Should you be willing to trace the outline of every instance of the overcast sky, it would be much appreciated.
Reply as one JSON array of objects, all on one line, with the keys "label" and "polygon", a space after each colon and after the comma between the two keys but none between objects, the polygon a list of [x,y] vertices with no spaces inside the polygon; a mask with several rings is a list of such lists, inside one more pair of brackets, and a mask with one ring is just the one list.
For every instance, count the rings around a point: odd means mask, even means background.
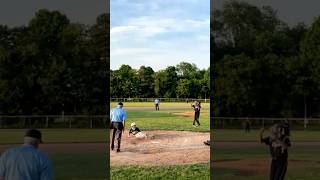
[{"label": "overcast sky", "polygon": [[123,64],[128,64],[134,68],[138,68],[143,65],[150,66],[155,70],[162,69],[170,65],[176,65],[182,61],[194,63],[201,69],[209,67],[210,61],[210,40],[209,36],[210,28],[210,0],[110,0],[111,18],[111,69],[118,69]]},{"label": "overcast sky", "polygon": [[108,0],[1,0],[0,9],[0,24],[4,24],[10,26],[10,27],[15,26],[27,25],[30,19],[34,17],[36,11],[43,8],[51,10],[58,10],[67,15],[69,19],[73,22],[79,22],[85,24],[94,24],[97,16],[101,14],[109,11],[109,5]]},{"label": "overcast sky", "polygon": [[[294,25],[298,23],[299,22],[305,22],[305,24],[310,24],[313,20],[316,17],[320,15],[320,0],[241,0],[258,6],[268,5],[272,7],[278,11],[278,14],[279,18],[285,22],[290,25]],[[220,9],[222,5],[227,0],[212,0],[212,7]]]}]

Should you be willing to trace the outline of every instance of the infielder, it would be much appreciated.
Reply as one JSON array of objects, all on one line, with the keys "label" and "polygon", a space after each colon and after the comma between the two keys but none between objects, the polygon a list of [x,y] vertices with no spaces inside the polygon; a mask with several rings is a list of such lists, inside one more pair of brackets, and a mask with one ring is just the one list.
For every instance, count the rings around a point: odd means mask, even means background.
[{"label": "infielder", "polygon": [[[195,105],[191,105],[194,111],[195,111],[194,116],[193,126],[196,127],[200,126],[199,117],[200,117],[201,103],[197,101],[195,101]],[[197,125],[194,124],[197,123]]]},{"label": "infielder", "polygon": [[124,131],[125,127],[125,121],[127,118],[127,114],[125,110],[123,108],[123,103],[121,102],[119,102],[116,108],[114,108],[110,111],[111,129],[113,129],[112,139],[111,144],[111,150],[114,150],[114,142],[116,137],[117,143],[117,148],[116,152],[120,152],[120,148],[122,132]]},{"label": "infielder", "polygon": [[160,100],[157,98],[157,100],[156,98],[154,102],[155,106],[155,110],[158,111],[159,111]]},{"label": "infielder", "polygon": [[41,132],[35,129],[27,130],[24,139],[24,145],[10,149],[6,151],[1,155],[0,160],[0,180],[53,180],[53,172],[52,167],[47,155],[38,150],[39,143],[42,143],[42,137]]},{"label": "infielder", "polygon": [[290,131],[285,129],[287,128],[286,124],[280,123],[274,125],[270,128],[271,134],[272,135],[264,138],[263,133],[265,129],[262,129],[260,133],[260,142],[265,144],[269,146],[270,152],[272,159],[270,173],[270,180],[283,180],[285,176],[287,170],[288,160],[288,149],[291,145],[291,143],[288,134],[285,133]]}]

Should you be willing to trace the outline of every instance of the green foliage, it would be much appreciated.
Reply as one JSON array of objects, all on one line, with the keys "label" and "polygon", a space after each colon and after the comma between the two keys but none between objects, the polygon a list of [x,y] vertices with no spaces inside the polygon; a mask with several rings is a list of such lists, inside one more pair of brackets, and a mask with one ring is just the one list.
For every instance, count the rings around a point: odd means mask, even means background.
[{"label": "green foliage", "polygon": [[97,24],[90,26],[75,23],[71,23],[67,17],[58,11],[51,11],[43,9],[38,11],[26,27],[21,27],[9,28],[4,26],[0,26],[0,107],[0,114],[23,114],[27,115],[36,114],[60,114],[63,112],[66,114],[100,114],[104,113],[106,92],[107,62],[106,55],[107,47],[102,45],[101,41],[106,42],[107,40],[105,29],[107,22],[101,21],[110,15],[102,15],[97,18]]},{"label": "green foliage", "polygon": [[214,116],[248,116],[281,117],[285,116],[290,117],[304,117],[304,106],[306,106],[306,115],[316,117],[320,109],[319,101],[320,79],[319,47],[320,27],[320,18],[316,18],[314,22],[310,27],[306,27],[303,23],[290,27],[278,19],[276,11],[270,7],[266,6],[260,8],[245,2],[231,1],[227,1],[221,10],[215,10],[213,13],[213,22],[216,26],[211,33],[214,44],[212,51],[214,58],[211,66],[213,69],[213,85],[211,85],[214,93]]},{"label": "green foliage", "polygon": [[123,65],[117,70],[111,71],[110,84],[111,82],[111,97],[117,98],[138,97],[148,98],[155,97],[159,97],[174,98],[178,97],[183,98],[205,98],[209,96],[209,92],[210,73],[209,68],[206,70],[199,70],[195,64],[191,64],[186,62],[182,62],[175,67],[171,65],[165,69],[154,72],[152,68],[150,67],[141,66],[138,70],[133,69],[128,65]]}]

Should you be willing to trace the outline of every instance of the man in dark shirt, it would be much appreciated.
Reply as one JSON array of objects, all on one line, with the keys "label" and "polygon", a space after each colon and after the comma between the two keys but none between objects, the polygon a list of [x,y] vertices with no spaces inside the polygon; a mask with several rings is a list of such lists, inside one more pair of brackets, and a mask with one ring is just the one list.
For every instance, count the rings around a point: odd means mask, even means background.
[{"label": "man in dark shirt", "polygon": [[289,137],[285,132],[285,127],[281,124],[275,124],[270,128],[271,134],[271,135],[267,137],[263,137],[263,133],[265,129],[262,129],[260,133],[260,142],[265,144],[269,146],[270,152],[272,159],[270,173],[270,180],[283,180],[285,176],[287,170],[288,160],[288,149],[291,145],[291,143]]},{"label": "man in dark shirt", "polygon": [[[196,127],[200,126],[199,118],[200,118],[201,103],[197,101],[196,100],[194,105],[191,105],[192,107],[195,112],[194,117],[193,126]],[[198,123],[197,124],[197,125],[194,124]]]}]

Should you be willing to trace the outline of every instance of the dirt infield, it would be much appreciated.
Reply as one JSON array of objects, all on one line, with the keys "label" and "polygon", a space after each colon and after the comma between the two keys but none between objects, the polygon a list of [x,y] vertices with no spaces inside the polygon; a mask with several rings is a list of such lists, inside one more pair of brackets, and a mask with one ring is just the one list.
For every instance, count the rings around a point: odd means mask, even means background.
[{"label": "dirt infield", "polygon": [[[213,168],[224,168],[237,170],[235,175],[246,176],[250,175],[267,174],[269,173],[271,159],[269,154],[265,154],[265,157],[244,159],[246,157],[238,157],[242,159],[223,159],[215,160],[211,163]],[[216,142],[212,145],[214,149],[229,149],[236,150],[237,148],[242,149],[245,147],[249,149],[252,148],[265,147],[259,143],[255,142]],[[318,159],[312,160],[299,160],[295,159],[289,155],[289,166],[296,167],[302,166],[303,167],[311,166],[315,163],[319,163]],[[294,142],[294,148],[320,149],[320,142]]]},{"label": "dirt infield", "polygon": [[140,140],[136,138],[132,137],[128,138],[127,136],[128,132],[125,132],[123,136],[122,143],[121,152],[119,153],[113,152],[115,151],[110,152],[111,165],[130,165],[134,164],[143,165],[169,165],[178,164],[193,163],[210,162],[210,147],[203,144],[203,141],[208,140],[211,134],[207,133],[203,133],[180,131],[146,131],[146,133],[153,136],[153,138],[151,138]]}]

